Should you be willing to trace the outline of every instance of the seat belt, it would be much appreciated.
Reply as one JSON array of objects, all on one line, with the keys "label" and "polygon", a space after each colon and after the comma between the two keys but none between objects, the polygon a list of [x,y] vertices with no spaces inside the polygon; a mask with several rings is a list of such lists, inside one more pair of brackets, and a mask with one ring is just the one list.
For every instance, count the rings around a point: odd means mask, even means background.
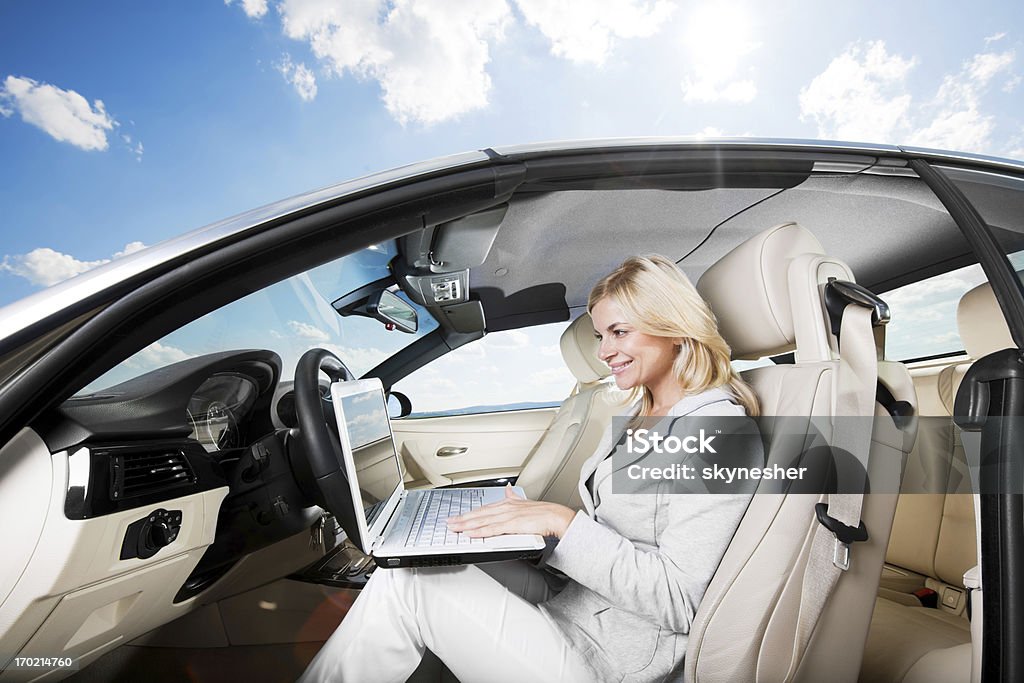
[{"label": "seat belt", "polygon": [[[872,429],[865,429],[865,424],[873,424],[878,368],[877,350],[872,327],[872,309],[856,304],[848,304],[843,311],[839,342],[840,353],[837,381],[836,419],[831,446],[853,456],[856,462],[847,463],[852,467],[840,468],[837,472],[841,490],[849,490],[850,479],[844,479],[844,470],[848,477],[858,475],[853,470],[859,463],[866,483]],[[849,568],[851,542],[867,540],[867,533],[861,521],[863,487],[859,493],[830,493],[828,503],[818,503],[815,510],[819,524],[815,525],[807,565],[804,572],[798,619],[790,665],[785,680],[793,679],[829,597],[843,572]],[[869,415],[872,423],[865,423]]]}]

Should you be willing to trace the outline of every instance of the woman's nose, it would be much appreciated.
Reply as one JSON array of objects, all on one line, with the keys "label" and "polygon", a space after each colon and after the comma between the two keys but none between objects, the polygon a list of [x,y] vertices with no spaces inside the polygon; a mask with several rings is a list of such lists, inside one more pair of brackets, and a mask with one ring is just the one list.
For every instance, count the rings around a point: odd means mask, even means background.
[{"label": "woman's nose", "polygon": [[606,361],[614,356],[615,350],[614,352],[613,345],[609,337],[603,337],[600,342],[598,352],[598,358],[603,361]]}]

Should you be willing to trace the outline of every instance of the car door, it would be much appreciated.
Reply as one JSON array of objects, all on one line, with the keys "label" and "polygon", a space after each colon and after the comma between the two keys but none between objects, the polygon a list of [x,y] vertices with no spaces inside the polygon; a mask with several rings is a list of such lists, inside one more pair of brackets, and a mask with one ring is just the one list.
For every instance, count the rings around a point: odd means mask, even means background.
[{"label": "car door", "polygon": [[1024,247],[1024,174],[1008,169],[1004,174],[953,164],[931,167],[917,161],[914,169],[926,180],[960,226],[976,253],[982,255],[982,264],[1006,323],[1005,347],[975,360],[959,385],[954,406],[954,421],[963,431],[963,441],[969,462],[976,463],[981,567],[980,586],[971,592],[976,598],[971,631],[979,631],[974,637],[975,680],[1019,680],[1024,673],[1024,661],[1018,637],[1024,627],[1024,593],[1021,589],[1021,574],[1024,569],[1024,513],[1020,507],[1024,488],[1024,468],[1021,461],[1024,412],[1024,372],[1021,361],[1021,348],[1024,344],[1024,296],[1019,259],[1014,258]]},{"label": "car door", "polygon": [[392,389],[407,395],[412,405],[411,415],[391,421],[396,444],[406,469],[407,487],[429,487],[507,479],[516,477],[551,423],[563,399],[573,390],[575,379],[563,363],[559,348],[559,337],[569,323],[552,324],[492,333],[480,340],[465,345],[427,365],[395,384]]}]

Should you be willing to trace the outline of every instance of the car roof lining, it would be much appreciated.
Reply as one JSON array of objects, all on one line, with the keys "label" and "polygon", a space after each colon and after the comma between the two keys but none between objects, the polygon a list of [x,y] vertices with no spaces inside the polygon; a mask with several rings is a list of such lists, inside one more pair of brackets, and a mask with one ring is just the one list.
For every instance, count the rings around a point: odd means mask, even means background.
[{"label": "car roof lining", "polygon": [[[520,326],[560,309],[567,318],[569,309],[583,306],[595,281],[630,255],[659,252],[676,261],[693,281],[731,249],[770,226],[796,220],[818,237],[827,253],[847,261],[860,282],[879,292],[977,261],[957,226],[930,189],[918,177],[897,177],[860,173],[814,173],[796,187],[734,188],[688,191],[650,189],[572,190],[539,194],[516,192],[486,261],[470,272],[470,291],[483,302],[490,331]],[[907,253],[906,244],[921,245],[912,253]]]}]

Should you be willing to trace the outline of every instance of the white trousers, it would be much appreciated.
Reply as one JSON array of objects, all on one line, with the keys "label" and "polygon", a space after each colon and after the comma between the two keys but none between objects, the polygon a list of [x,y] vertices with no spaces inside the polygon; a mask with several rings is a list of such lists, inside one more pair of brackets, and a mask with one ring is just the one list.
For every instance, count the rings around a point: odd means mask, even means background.
[{"label": "white trousers", "polygon": [[299,683],[404,683],[420,663],[426,648],[434,652],[462,683],[519,683],[526,681],[591,682],[594,677],[555,625],[550,622],[536,605],[553,594],[541,570],[519,561],[452,567],[421,569],[376,569],[349,612],[303,674]]}]

